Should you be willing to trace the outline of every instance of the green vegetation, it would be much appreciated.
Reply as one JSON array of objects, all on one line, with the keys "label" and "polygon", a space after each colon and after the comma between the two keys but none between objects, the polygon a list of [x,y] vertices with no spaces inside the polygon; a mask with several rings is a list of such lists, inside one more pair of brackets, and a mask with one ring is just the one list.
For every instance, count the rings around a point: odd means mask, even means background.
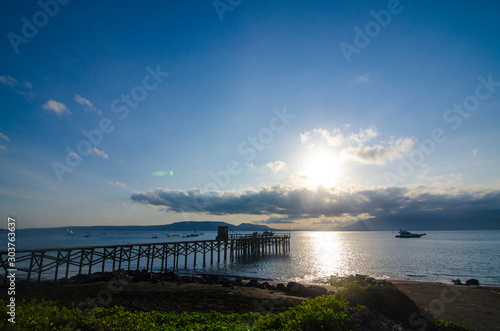
[{"label": "green vegetation", "polygon": [[320,297],[305,302],[282,313],[263,315],[255,313],[225,315],[216,312],[204,313],[186,313],[136,312],[126,311],[123,307],[105,308],[95,308],[89,311],[82,311],[77,308],[64,308],[58,307],[56,302],[34,301],[17,305],[16,310],[16,323],[12,324],[7,321],[8,316],[5,302],[1,301],[2,310],[0,314],[0,328],[3,329],[9,326],[21,330],[68,330],[72,329],[93,330],[267,330],[271,329],[282,330],[301,330],[309,326],[314,329],[347,330],[351,327],[349,308],[347,304],[330,297]]},{"label": "green vegetation", "polygon": [[459,325],[455,323],[449,322],[445,322],[441,320],[437,319],[434,320],[434,325],[444,330],[458,330],[469,331],[473,331],[474,329]]},{"label": "green vegetation", "polygon": [[[385,282],[377,282],[359,277],[353,277],[348,279],[332,278],[332,283],[341,287],[335,296],[323,296],[303,302],[299,305],[280,313],[262,315],[257,313],[235,314],[223,314],[213,311],[209,313],[176,313],[129,311],[122,307],[102,308],[95,308],[91,310],[82,310],[77,307],[62,307],[56,302],[35,300],[27,303],[23,302],[16,305],[16,324],[8,322],[7,306],[5,301],[0,300],[0,329],[25,330],[180,330],[352,330],[360,320],[373,320],[372,310],[377,310],[394,321],[404,323],[408,321],[408,316],[417,309],[413,302]],[[471,329],[447,322],[436,320],[429,316],[430,323],[444,331],[453,330],[471,331]]]}]

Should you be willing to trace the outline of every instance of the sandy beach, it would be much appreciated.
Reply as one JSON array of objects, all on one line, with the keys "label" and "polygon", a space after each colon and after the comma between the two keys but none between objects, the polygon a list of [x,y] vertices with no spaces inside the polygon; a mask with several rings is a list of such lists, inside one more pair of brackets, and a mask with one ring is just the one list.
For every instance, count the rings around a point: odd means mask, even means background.
[{"label": "sandy beach", "polygon": [[[96,306],[122,306],[129,310],[176,312],[207,312],[214,310],[223,313],[238,313],[255,312],[263,314],[280,312],[297,305],[307,298],[290,295],[278,291],[242,286],[228,286],[191,283],[178,284],[173,282],[100,282],[88,284],[68,285],[33,285],[17,287],[16,298],[21,301],[28,301],[33,298],[58,301],[62,306],[79,306],[84,309]],[[392,282],[398,290],[404,293],[420,307],[431,312],[440,319],[464,325],[479,331],[500,330],[500,288],[458,286],[444,284],[393,280]],[[336,291],[335,287],[324,285],[328,291]],[[7,299],[3,290],[0,298]]]},{"label": "sandy beach", "polygon": [[398,289],[409,297],[420,307],[429,310],[434,316],[445,321],[449,321],[473,328],[478,331],[483,330],[500,330],[500,288],[490,287],[457,286],[439,283],[434,283],[410,281],[401,281],[395,280],[391,281]]}]

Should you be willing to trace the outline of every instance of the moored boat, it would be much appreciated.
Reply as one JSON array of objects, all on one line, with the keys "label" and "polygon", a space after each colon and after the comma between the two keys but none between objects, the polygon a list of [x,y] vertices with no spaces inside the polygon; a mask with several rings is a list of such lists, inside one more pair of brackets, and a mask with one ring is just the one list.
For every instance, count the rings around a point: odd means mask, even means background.
[{"label": "moored boat", "polygon": [[406,230],[401,230],[400,228],[399,235],[394,236],[397,238],[419,238],[426,235],[427,234],[418,234],[412,233]]}]

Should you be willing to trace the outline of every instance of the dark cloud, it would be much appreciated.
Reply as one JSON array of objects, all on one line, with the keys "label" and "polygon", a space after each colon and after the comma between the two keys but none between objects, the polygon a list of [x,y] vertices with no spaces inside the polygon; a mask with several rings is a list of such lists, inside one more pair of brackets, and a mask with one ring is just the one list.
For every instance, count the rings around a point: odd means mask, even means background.
[{"label": "dark cloud", "polygon": [[263,187],[258,190],[227,191],[221,192],[217,191],[205,192],[199,189],[181,190],[159,189],[132,194],[132,200],[142,204],[159,207],[169,212],[185,212],[216,215],[266,215],[271,216],[265,222],[284,223],[284,220],[309,219],[335,217],[359,217],[364,215],[368,218],[379,219],[400,217],[411,218],[433,217],[437,219],[453,219],[453,217],[490,217],[496,222],[500,222],[500,191],[488,190],[479,191],[465,190],[436,191],[426,187],[381,187],[347,192],[333,189],[319,188],[315,190],[304,188],[277,185],[272,187]]},{"label": "dark cloud", "polygon": [[297,221],[297,219],[292,219],[280,217],[269,217],[268,219],[257,221],[253,221],[253,223],[260,224],[289,224],[296,223]]}]

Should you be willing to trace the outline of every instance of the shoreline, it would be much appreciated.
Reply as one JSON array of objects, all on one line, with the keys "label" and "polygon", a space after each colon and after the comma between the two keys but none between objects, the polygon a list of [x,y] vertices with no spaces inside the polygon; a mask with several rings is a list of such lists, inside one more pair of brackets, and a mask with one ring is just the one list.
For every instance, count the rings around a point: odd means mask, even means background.
[{"label": "shoreline", "polygon": [[[282,312],[314,296],[338,292],[339,288],[331,285],[302,283],[300,289],[310,291],[290,293],[285,290],[291,288],[289,284],[270,281],[262,282],[257,280],[206,275],[202,283],[194,277],[177,275],[169,272],[169,278],[162,279],[152,273],[138,273],[134,278],[128,277],[104,279],[93,275],[81,275],[72,282],[68,280],[55,285],[45,281],[40,284],[21,282],[16,289],[16,300],[27,302],[32,299],[57,301],[61,306],[78,306],[82,308],[96,306],[111,307],[117,305],[129,310],[175,312],[207,312],[214,310],[225,314],[255,312],[262,314]],[[392,284],[397,290],[410,298],[419,308],[427,310],[439,319],[471,327],[477,330],[500,330],[500,288],[484,286],[463,286],[431,282],[396,280],[377,280],[383,284]],[[0,299],[6,300],[6,291],[1,291]]]}]

